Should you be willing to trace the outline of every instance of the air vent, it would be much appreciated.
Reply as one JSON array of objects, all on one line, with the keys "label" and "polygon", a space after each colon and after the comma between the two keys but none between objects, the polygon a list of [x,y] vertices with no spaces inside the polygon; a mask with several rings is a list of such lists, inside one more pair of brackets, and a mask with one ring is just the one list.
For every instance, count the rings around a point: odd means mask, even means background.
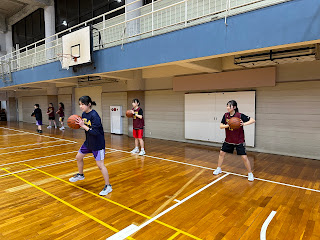
[{"label": "air vent", "polygon": [[240,57],[235,57],[234,62],[237,65],[250,68],[251,67],[257,67],[275,65],[279,64],[292,63],[301,62],[312,61],[316,60],[316,47],[305,47],[307,48],[291,49],[290,50],[274,51],[272,50],[266,53],[238,56]]}]

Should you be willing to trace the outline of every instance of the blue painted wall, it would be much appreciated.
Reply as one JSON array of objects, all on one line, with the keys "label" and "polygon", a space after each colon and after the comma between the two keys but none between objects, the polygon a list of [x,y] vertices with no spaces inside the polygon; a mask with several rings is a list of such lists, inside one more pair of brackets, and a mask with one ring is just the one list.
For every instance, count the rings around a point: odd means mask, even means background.
[{"label": "blue painted wall", "polygon": [[[95,64],[95,69],[91,66],[86,67],[75,73],[71,69],[67,70],[62,70],[59,62],[52,63],[16,72],[13,73],[13,82],[11,85],[76,76],[86,74],[90,74],[136,68],[163,63],[208,56],[253,49],[263,48],[267,47],[320,39],[320,0],[296,0],[246,13],[228,18],[228,26],[225,26],[223,19],[169,33],[138,41],[126,44],[123,51],[119,46],[94,52],[93,57]],[[0,86],[8,86],[2,82]]]}]

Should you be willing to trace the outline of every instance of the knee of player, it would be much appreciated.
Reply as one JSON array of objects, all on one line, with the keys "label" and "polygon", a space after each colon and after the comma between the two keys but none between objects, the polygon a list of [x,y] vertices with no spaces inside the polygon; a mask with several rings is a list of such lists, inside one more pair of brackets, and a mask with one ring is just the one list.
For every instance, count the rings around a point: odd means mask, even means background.
[{"label": "knee of player", "polygon": [[223,157],[223,155],[224,157],[226,153],[222,151],[220,151],[219,155]]},{"label": "knee of player", "polygon": [[100,171],[101,170],[105,168],[105,166],[103,165],[97,165]]},{"label": "knee of player", "polygon": [[76,160],[79,162],[83,161],[83,158],[80,156],[76,156]]}]

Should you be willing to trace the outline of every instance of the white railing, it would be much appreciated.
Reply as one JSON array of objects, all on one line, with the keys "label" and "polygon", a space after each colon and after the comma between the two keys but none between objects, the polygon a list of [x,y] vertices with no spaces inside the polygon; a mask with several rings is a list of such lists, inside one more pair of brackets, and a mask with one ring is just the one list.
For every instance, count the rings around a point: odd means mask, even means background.
[{"label": "white railing", "polygon": [[[87,25],[93,25],[94,29],[93,34],[93,41],[94,51],[118,45],[123,45],[126,43],[150,37],[172,31],[219,19],[224,18],[227,25],[227,17],[233,15],[280,3],[286,2],[292,0],[183,0],[173,3],[169,0],[159,0],[138,8],[131,10],[127,9],[132,5],[142,0],[136,0],[136,1],[120,7],[49,37],[41,40],[1,57],[0,76],[3,76],[12,72],[30,68],[58,60],[57,54],[62,53],[62,45],[61,36]],[[108,15],[122,9],[126,9],[124,14],[108,19]],[[95,25],[96,20],[103,20]]]}]

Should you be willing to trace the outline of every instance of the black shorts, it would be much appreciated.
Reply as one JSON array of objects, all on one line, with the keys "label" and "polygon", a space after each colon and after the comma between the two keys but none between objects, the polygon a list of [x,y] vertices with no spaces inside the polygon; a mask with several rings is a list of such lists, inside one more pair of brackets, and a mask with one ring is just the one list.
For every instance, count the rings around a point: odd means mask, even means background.
[{"label": "black shorts", "polygon": [[55,117],[49,117],[49,120],[55,120]]},{"label": "black shorts", "polygon": [[234,147],[235,149],[236,147],[237,155],[248,155],[246,154],[245,143],[237,144],[232,144],[225,142],[224,141],[222,148],[220,149],[224,152],[233,154],[232,153],[234,152]]}]

